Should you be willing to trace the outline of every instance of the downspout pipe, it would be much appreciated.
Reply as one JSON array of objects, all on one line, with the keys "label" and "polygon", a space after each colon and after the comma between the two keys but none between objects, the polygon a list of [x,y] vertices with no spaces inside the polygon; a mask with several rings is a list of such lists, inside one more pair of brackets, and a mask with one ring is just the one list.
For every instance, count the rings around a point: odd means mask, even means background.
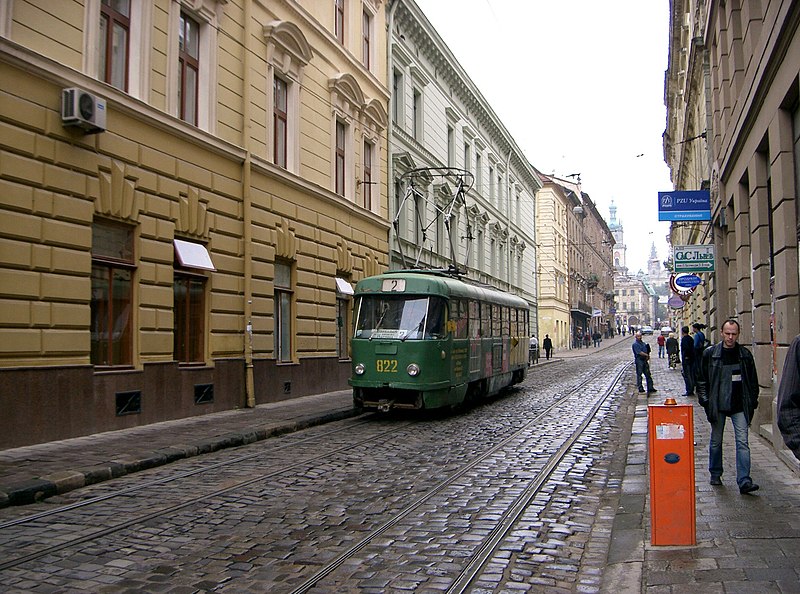
[{"label": "downspout pipe", "polygon": [[245,333],[243,347],[245,362],[245,386],[246,406],[253,409],[256,405],[254,382],[253,349],[253,300],[252,283],[253,267],[252,234],[253,222],[252,218],[251,163],[250,141],[251,127],[250,36],[247,31],[251,18],[251,2],[245,1],[244,6],[245,38],[243,52],[243,107],[242,146],[245,152],[242,174],[243,238],[244,278],[243,280]]},{"label": "downspout pipe", "polygon": [[[403,0],[391,0],[388,6],[387,23],[387,87],[390,91],[390,98],[387,138],[387,190],[386,194],[388,203],[387,208],[388,220],[392,221],[397,214],[392,211],[397,199],[393,192],[395,187],[393,177],[394,173],[392,156],[394,117],[394,103],[397,99],[393,93],[393,57],[392,46],[394,15],[398,5]],[[393,225],[389,226],[388,267],[392,269],[393,251],[393,245],[399,245],[399,239]]]}]

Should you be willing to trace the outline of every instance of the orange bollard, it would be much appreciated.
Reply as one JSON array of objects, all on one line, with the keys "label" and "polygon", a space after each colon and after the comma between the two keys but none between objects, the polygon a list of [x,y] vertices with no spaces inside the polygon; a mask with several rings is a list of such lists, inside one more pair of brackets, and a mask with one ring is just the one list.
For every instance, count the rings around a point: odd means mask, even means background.
[{"label": "orange bollard", "polygon": [[693,429],[693,405],[676,405],[674,399],[668,398],[663,405],[648,405],[648,431],[650,474],[651,540],[651,545],[696,545],[696,535]]}]

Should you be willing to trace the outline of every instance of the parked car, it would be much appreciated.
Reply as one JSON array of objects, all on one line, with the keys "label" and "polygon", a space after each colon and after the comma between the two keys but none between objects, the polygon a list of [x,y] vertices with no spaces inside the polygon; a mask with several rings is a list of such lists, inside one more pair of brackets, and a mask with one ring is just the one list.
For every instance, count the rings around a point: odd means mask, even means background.
[{"label": "parked car", "polygon": [[641,327],[641,331],[643,335],[653,335],[654,331],[653,327],[649,325],[644,325]]},{"label": "parked car", "polygon": [[662,335],[666,337],[667,336],[674,331],[671,327],[667,326],[663,326],[660,330],[661,334]]}]

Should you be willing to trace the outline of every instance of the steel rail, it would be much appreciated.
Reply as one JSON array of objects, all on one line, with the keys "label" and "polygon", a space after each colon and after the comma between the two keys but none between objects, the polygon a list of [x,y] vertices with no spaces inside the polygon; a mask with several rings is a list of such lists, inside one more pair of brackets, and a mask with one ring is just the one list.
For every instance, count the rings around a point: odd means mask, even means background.
[{"label": "steel rail", "polygon": [[[557,398],[554,402],[521,427],[429,489],[410,503],[403,509],[326,564],[293,590],[290,594],[303,594],[318,585],[320,581],[332,573],[341,566],[350,558],[370,544],[373,540],[387,531],[443,490],[451,485],[458,479],[472,470],[480,463],[502,449],[533,425],[537,424],[561,403]],[[536,480],[536,492],[540,489],[545,480],[552,474],[553,470],[595,416],[597,412],[619,382],[624,372],[630,365],[624,364],[590,412],[568,440],[550,459],[556,459],[554,463],[548,463],[545,468],[544,477]],[[496,543],[508,530],[505,520],[501,526],[496,527],[475,555],[476,562],[481,559],[476,572],[482,567]],[[535,494],[535,491],[529,498],[520,497],[513,507],[516,518]],[[473,565],[472,561],[462,573],[466,574]],[[513,515],[507,511],[504,515],[510,519]],[[520,499],[525,499],[524,503]]]}]

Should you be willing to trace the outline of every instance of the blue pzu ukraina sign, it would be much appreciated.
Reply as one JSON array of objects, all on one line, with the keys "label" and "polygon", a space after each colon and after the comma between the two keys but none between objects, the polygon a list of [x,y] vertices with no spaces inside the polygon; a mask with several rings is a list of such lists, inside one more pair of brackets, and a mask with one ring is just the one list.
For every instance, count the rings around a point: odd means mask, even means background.
[{"label": "blue pzu ukraina sign", "polygon": [[711,219],[710,200],[710,192],[706,190],[697,190],[687,191],[658,192],[659,210],[658,221],[706,221]]}]

